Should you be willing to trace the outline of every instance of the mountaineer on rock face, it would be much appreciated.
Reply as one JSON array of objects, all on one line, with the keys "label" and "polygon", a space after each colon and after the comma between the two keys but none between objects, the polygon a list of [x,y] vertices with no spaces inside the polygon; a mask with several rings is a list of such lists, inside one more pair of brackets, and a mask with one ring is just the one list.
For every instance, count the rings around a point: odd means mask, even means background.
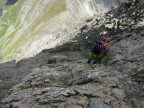
[{"label": "mountaineer on rock face", "polygon": [[101,39],[101,41],[97,41],[93,43],[90,49],[90,53],[91,52],[88,59],[88,63],[90,64],[93,59],[93,64],[96,63],[100,63],[103,58],[107,53],[109,50],[111,46],[111,44],[110,43],[106,43],[106,36],[102,36]]}]

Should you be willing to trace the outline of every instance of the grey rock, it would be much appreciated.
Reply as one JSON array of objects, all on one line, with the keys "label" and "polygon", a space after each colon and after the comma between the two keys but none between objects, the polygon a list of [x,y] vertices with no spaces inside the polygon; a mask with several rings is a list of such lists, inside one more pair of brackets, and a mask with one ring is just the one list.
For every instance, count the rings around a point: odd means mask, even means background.
[{"label": "grey rock", "polygon": [[98,99],[92,98],[94,99],[91,99],[89,104],[88,107],[89,108],[112,108],[112,107],[106,104],[102,101]]}]

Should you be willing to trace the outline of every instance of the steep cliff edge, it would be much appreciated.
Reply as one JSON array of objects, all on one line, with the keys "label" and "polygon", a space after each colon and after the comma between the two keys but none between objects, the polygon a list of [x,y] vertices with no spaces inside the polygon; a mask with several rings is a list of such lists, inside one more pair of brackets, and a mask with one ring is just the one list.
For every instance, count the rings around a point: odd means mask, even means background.
[{"label": "steep cliff edge", "polygon": [[[144,104],[144,61],[144,42],[144,3],[142,2],[133,4],[124,4],[117,10],[116,10],[118,14],[113,13],[114,11],[87,19],[80,28],[78,28],[68,35],[69,39],[71,37],[70,41],[60,46],[47,50],[43,50],[42,52],[31,58],[22,60],[17,63],[15,61],[7,63],[0,64],[0,69],[1,77],[0,86],[3,93],[0,96],[5,93],[13,85],[18,84],[11,89],[7,95],[8,95],[1,103],[3,104],[2,107],[7,108],[16,108],[14,107],[23,108],[143,108]],[[91,42],[101,34],[105,33],[109,38],[109,40],[113,45],[107,56],[103,60],[101,64],[96,64],[90,65],[85,62],[87,62],[88,48]]]}]

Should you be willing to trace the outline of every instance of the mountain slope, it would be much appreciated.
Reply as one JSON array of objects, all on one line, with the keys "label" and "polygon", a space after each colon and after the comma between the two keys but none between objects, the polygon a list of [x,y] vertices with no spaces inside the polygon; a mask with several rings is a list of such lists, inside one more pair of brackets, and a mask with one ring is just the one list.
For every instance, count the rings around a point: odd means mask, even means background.
[{"label": "mountain slope", "polygon": [[[36,54],[40,52],[42,49],[55,47],[57,45],[62,43],[56,39],[60,33],[60,38],[64,38],[61,36],[64,35],[66,30],[70,32],[71,28],[75,27],[76,22],[80,22],[83,18],[87,18],[96,14],[102,13],[114,8],[118,7],[123,0],[86,0],[87,1],[81,0],[60,0],[62,1],[56,0],[41,0],[37,1],[33,0],[15,0],[13,1],[7,0],[4,1],[6,2],[2,1],[1,6],[2,9],[1,14],[3,14],[0,19],[0,51],[1,49],[0,56],[1,62],[7,61],[15,59],[18,60],[24,58],[31,57]],[[14,5],[8,5],[13,2],[14,2],[17,1]],[[54,41],[55,44],[51,43]],[[3,5],[6,3],[5,7]]]},{"label": "mountain slope", "polygon": [[[15,54],[15,52],[19,52],[20,51],[19,46],[31,36],[32,39],[33,37],[32,35],[39,31],[40,31],[41,27],[51,18],[66,10],[66,7],[65,0],[63,0],[60,2],[57,0],[51,0],[53,1],[46,0],[34,1],[36,0],[31,1],[27,0],[20,0],[13,6],[5,6],[4,9],[5,12],[1,19],[1,29],[0,38],[1,36],[0,43],[1,55],[3,59],[11,59]],[[56,8],[53,7],[57,6],[56,7]],[[54,10],[53,11],[53,12],[50,11]]]},{"label": "mountain slope", "polygon": [[[118,14],[113,13],[114,11],[87,19],[80,28],[77,27],[78,30],[74,31],[75,37],[66,43],[62,45],[48,50],[44,50],[32,58],[22,60],[17,63],[15,61],[3,64],[0,65],[1,78],[2,82],[6,83],[7,85],[12,83],[13,81],[13,85],[18,84],[11,89],[8,96],[2,101],[3,106],[10,108],[10,107],[31,108],[66,108],[143,108],[144,104],[144,100],[143,96],[144,92],[144,72],[143,74],[144,69],[143,56],[144,52],[143,48],[144,46],[143,42],[144,30],[144,2],[139,3],[132,3],[124,4],[117,10]],[[87,64],[88,48],[91,42],[101,34],[105,32],[109,39],[108,39],[112,44],[111,49],[108,54],[103,60],[100,64]],[[0,86],[3,91],[8,89],[4,85]],[[69,38],[73,36],[73,34],[69,34]],[[23,76],[28,75],[25,77]]]}]

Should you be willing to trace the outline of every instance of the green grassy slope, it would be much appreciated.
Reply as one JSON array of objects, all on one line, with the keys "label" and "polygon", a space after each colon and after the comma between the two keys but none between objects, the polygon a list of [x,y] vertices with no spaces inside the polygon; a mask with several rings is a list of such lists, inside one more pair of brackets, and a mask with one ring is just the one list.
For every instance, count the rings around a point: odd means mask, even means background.
[{"label": "green grassy slope", "polygon": [[[43,5],[37,5],[42,1],[34,1],[31,7],[26,14],[21,14],[22,8],[23,7],[26,0],[20,0],[13,6],[5,6],[4,9],[5,13],[4,14],[0,19],[0,47],[1,57],[1,61],[9,60],[13,58],[16,52],[18,52],[18,50],[17,50],[21,44],[27,40],[28,39],[33,37],[30,37],[35,35],[33,35],[38,29],[40,32],[40,27],[44,26],[48,20],[52,18],[65,10],[66,10],[66,5],[65,0],[53,0],[46,4],[46,5],[43,10],[39,15],[39,16],[35,18],[33,22],[29,24],[28,25],[26,28],[23,28],[23,27],[27,21],[27,20],[31,20],[33,19],[29,17],[31,16],[29,15],[37,13],[35,10],[36,6],[39,6],[39,8],[42,8]],[[23,30],[20,32],[22,32],[20,36],[17,37],[17,35],[20,30]],[[25,16],[25,18],[23,21],[20,16],[21,15]],[[17,39],[14,39],[15,38]]]}]

